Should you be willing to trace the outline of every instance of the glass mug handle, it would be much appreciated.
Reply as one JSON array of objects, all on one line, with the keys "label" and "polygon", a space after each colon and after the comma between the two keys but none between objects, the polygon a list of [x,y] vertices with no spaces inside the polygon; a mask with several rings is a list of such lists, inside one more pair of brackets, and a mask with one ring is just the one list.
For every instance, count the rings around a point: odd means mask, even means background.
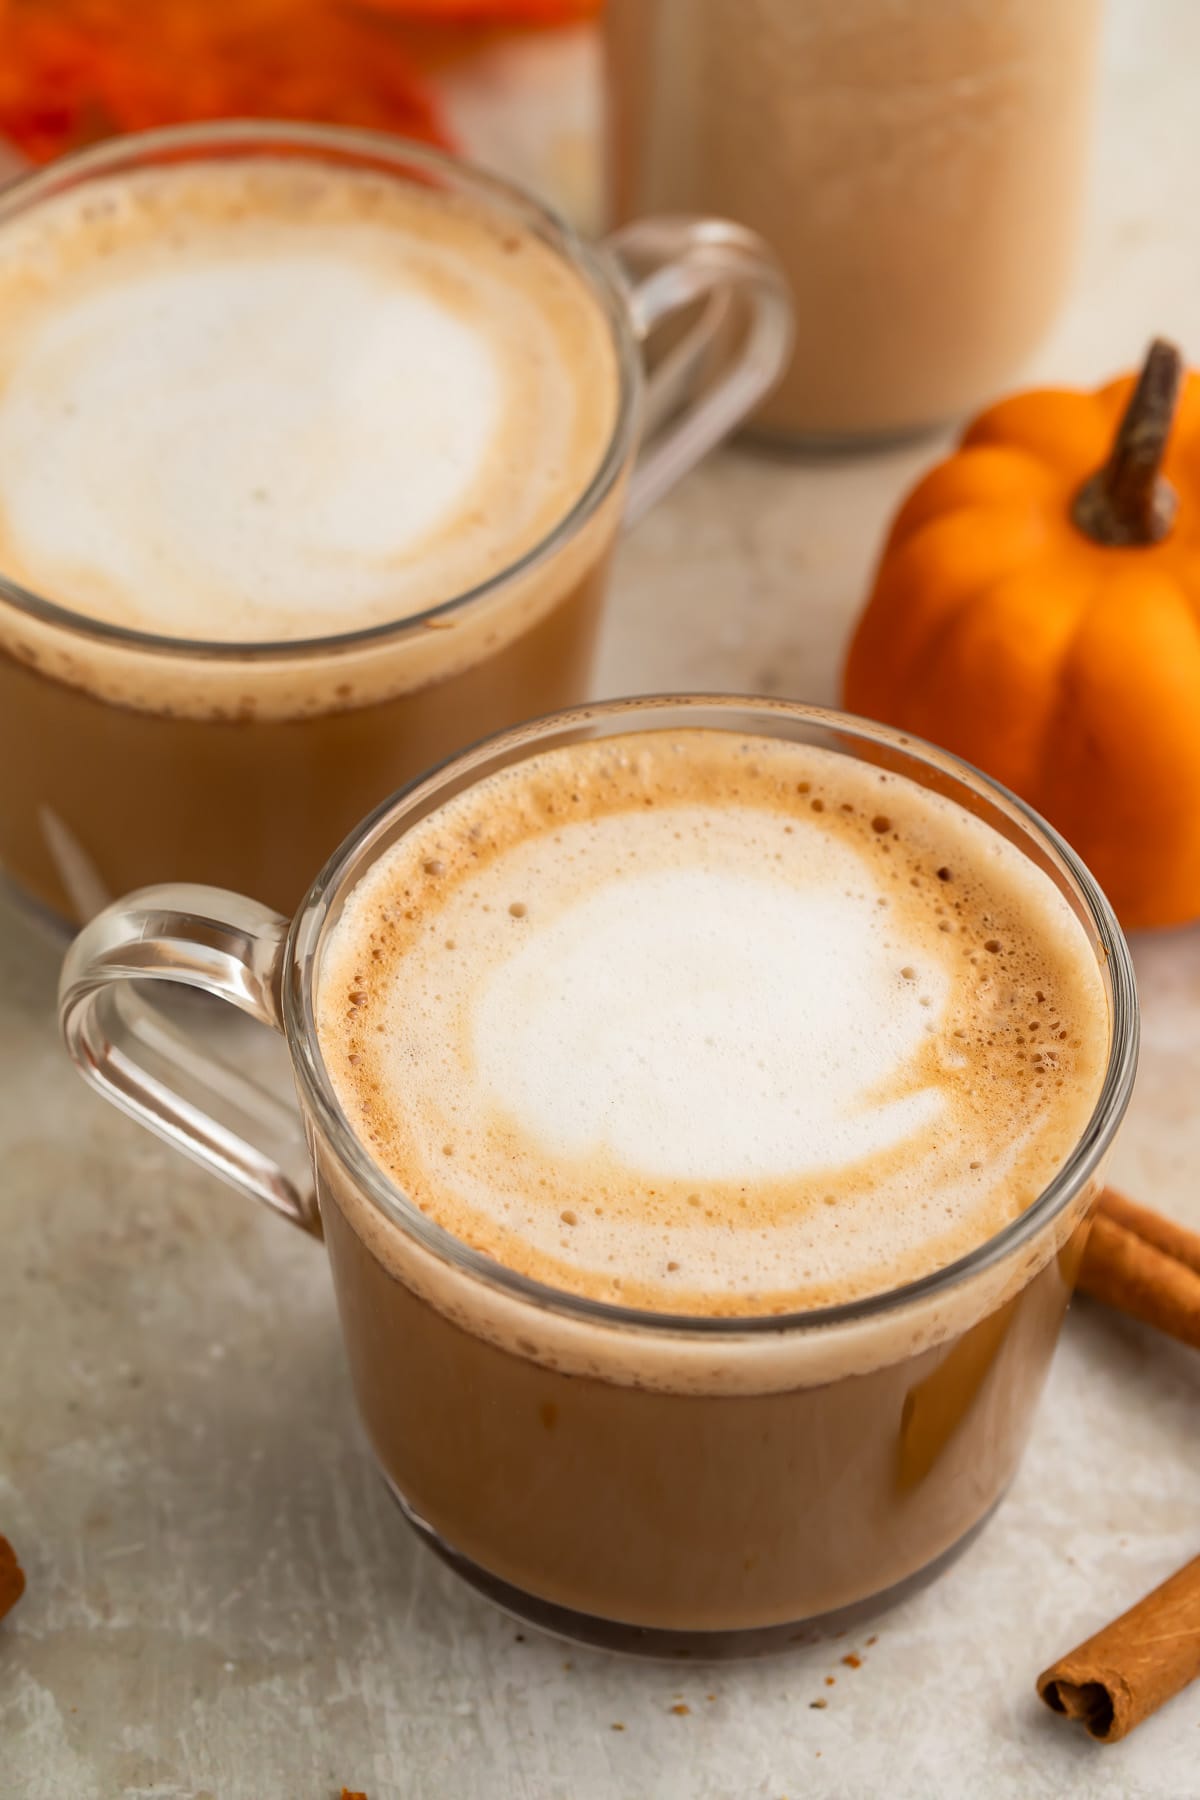
[{"label": "glass mug handle", "polygon": [[[635,221],[606,237],[604,247],[617,267],[637,340],[644,346],[662,324],[698,302],[705,302],[699,316],[647,377],[645,405],[647,435],[632,475],[625,522],[634,523],[695,464],[744,420],[782,372],[792,344],[793,314],[787,281],[767,244],[751,230],[720,219],[666,216]],[[742,341],[728,364],[694,392],[702,367],[736,305],[744,318]]]},{"label": "glass mug handle", "polygon": [[225,890],[194,884],[173,884],[143,889],[99,913],[78,935],[66,955],[59,991],[60,1026],[70,1055],[91,1086],[142,1125],[242,1191],[313,1235],[321,1236],[321,1225],[297,1108],[218,1057],[144,1001],[135,984],[167,980],[225,1000],[257,1022],[281,1031],[281,986],[289,921],[265,906]]}]

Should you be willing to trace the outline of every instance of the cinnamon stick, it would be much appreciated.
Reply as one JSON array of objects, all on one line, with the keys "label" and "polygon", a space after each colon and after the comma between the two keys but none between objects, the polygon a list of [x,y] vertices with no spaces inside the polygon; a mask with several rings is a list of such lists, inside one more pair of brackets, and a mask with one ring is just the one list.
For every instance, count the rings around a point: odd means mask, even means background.
[{"label": "cinnamon stick", "polygon": [[1200,1555],[1120,1617],[1040,1674],[1036,1691],[1051,1709],[1081,1722],[1092,1736],[1104,1744],[1118,1741],[1200,1674]]},{"label": "cinnamon stick", "polygon": [[0,1620],[19,1599],[25,1589],[25,1578],[14,1551],[6,1538],[0,1535]]},{"label": "cinnamon stick", "polygon": [[1135,1233],[1157,1248],[1200,1274],[1200,1234],[1159,1213],[1136,1203],[1114,1188],[1104,1188],[1099,1204],[1104,1213],[1119,1225]]},{"label": "cinnamon stick", "polygon": [[1078,1284],[1079,1290],[1196,1348],[1200,1348],[1200,1235],[1108,1188],[1101,1197],[1081,1263]]}]

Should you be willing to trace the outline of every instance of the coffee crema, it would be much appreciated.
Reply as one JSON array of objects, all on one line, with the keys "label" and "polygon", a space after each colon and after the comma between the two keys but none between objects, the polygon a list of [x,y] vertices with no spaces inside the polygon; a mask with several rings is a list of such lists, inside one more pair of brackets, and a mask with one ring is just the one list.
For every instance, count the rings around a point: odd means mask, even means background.
[{"label": "coffee crema", "polygon": [[[370,172],[263,158],[153,169],[95,180],[0,223],[0,573],[41,597],[103,624],[208,644],[297,643],[403,621],[469,591],[520,562],[567,516],[599,468],[614,428],[619,384],[610,326],[600,303],[569,263],[528,229],[451,192]],[[166,667],[99,643],[66,659],[51,632],[26,618],[7,647],[21,659],[117,703],[198,713],[291,716],[369,700],[437,678],[526,628],[580,575],[574,557],[509,594],[504,612],[449,631],[399,664],[342,660],[297,674],[262,664],[252,685],[239,670],[174,680]]]},{"label": "coffee crema", "polygon": [[808,745],[703,729],[633,734],[551,750],[489,776],[415,825],[354,889],[325,949],[316,1005],[322,1055],[352,1128],[400,1190],[455,1237],[513,1270],[571,1294],[662,1312],[714,1316],[779,1314],[879,1293],[938,1269],[985,1241],[1032,1202],[1078,1142],[1102,1087],[1109,1032],[1106,998],[1092,946],[1064,898],[1015,846],[959,806],[899,776]]}]

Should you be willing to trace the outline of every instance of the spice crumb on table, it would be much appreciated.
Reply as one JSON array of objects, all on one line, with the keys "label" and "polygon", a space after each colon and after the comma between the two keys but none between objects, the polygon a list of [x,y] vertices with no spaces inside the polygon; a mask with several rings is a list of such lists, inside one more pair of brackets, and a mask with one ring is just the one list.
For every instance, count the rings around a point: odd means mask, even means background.
[{"label": "spice crumb on table", "polygon": [[12,1547],[6,1538],[0,1535],[0,1620],[17,1603],[25,1589],[25,1577]]}]

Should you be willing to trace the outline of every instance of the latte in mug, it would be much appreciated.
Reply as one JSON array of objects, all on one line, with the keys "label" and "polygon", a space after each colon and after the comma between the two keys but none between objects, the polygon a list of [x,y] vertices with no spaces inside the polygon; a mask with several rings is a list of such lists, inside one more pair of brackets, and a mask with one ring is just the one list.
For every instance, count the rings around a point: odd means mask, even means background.
[{"label": "latte in mug", "polygon": [[[870,723],[781,702],[687,696],[599,705],[518,728],[462,754],[369,817],[318,877],[292,925],[248,898],[181,884],[127,897],[82,931],[64,963],[60,1015],[67,1044],[84,1077],[146,1125],[326,1243],[358,1407],[383,1476],[417,1533],[469,1580],[522,1617],[586,1641],[661,1654],[742,1655],[843,1625],[932,1575],[980,1529],[1015,1472],[1074,1281],[1108,1148],[1130,1095],[1138,1039],[1129,948],[1091,877],[1033,815],[954,758]],[[197,1041],[151,1060],[118,990],[146,971],[199,987],[282,1032],[297,1081],[311,1186],[283,1121],[265,1122]]]},{"label": "latte in mug", "polygon": [[[1064,896],[1018,846],[958,804],[898,774],[811,745],[702,729],[634,734],[560,746],[498,770],[415,823],[358,881],[324,947],[315,1016],[321,1055],[353,1133],[408,1201],[462,1244],[544,1290],[683,1322],[758,1320],[861,1301],[932,1275],[993,1238],[1045,1189],[1084,1131],[1101,1089],[1109,1046],[1107,1002],[1093,946]],[[682,1632],[761,1627],[843,1607],[905,1578],[976,1525],[1009,1475],[1066,1293],[1056,1260],[998,1290],[991,1310],[969,1289],[846,1335],[724,1343],[537,1316],[438,1263],[320,1160],[322,1209],[360,1401],[386,1474],[423,1530],[515,1593],[538,1596],[561,1621],[578,1615]]]}]

